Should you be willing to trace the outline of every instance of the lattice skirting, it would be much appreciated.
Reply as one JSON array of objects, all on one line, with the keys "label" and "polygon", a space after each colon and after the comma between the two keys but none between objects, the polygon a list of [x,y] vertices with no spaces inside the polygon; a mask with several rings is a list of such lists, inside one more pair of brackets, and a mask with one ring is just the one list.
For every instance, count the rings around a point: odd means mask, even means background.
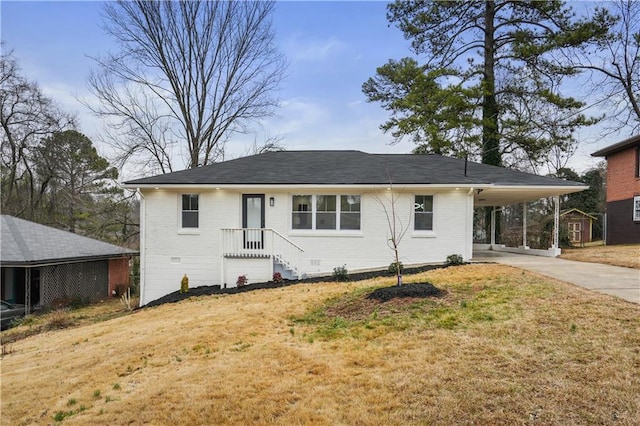
[{"label": "lattice skirting", "polygon": [[79,298],[94,300],[104,298],[108,296],[108,274],[109,270],[108,261],[100,261],[88,262],[42,267],[40,272],[41,282],[41,304],[48,305],[57,299]]}]

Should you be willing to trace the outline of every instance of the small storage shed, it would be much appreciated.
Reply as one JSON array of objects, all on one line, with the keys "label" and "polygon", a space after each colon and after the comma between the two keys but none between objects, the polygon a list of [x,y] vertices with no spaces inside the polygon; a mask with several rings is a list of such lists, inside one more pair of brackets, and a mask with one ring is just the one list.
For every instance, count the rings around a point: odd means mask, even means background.
[{"label": "small storage shed", "polygon": [[109,296],[119,286],[128,286],[130,274],[130,258],[138,253],[132,250],[7,215],[1,215],[0,253],[1,279],[1,298],[12,303],[26,304],[30,310],[37,307],[51,305],[55,300],[76,298],[96,300]]},{"label": "small storage shed", "polygon": [[593,221],[598,219],[597,218],[578,209],[574,208],[561,212],[560,219],[563,226],[568,232],[569,239],[572,245],[584,245],[584,244],[592,241],[593,231]]}]

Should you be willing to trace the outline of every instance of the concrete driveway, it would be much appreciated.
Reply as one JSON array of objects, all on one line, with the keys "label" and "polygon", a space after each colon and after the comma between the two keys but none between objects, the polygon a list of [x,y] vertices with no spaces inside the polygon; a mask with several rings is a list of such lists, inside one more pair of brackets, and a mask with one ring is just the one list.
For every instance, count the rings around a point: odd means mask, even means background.
[{"label": "concrete driveway", "polygon": [[640,304],[640,270],[594,263],[579,262],[555,258],[490,251],[478,251],[473,254],[472,261],[481,262],[494,262],[508,265],[532,271],[595,291],[615,296],[634,303]]}]

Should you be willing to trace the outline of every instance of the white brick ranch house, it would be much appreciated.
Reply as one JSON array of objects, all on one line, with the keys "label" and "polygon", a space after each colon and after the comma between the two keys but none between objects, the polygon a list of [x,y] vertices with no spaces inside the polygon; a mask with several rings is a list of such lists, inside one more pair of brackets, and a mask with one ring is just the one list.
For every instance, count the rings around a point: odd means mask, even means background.
[{"label": "white brick ranch house", "polygon": [[299,277],[332,272],[335,267],[345,265],[349,271],[388,266],[394,259],[387,243],[390,233],[383,205],[389,209],[391,194],[396,197],[396,217],[408,230],[399,246],[403,265],[444,262],[449,254],[461,254],[466,261],[471,258],[473,250],[472,232],[474,207],[504,205],[585,190],[583,184],[435,155],[371,154],[358,151],[284,151],[265,153],[172,173],[128,181],[123,186],[138,190],[141,200],[141,306],[179,289],[182,276],[187,273],[191,287],[206,285],[235,286],[238,275],[246,275],[250,282],[270,281],[275,270],[285,277]]}]

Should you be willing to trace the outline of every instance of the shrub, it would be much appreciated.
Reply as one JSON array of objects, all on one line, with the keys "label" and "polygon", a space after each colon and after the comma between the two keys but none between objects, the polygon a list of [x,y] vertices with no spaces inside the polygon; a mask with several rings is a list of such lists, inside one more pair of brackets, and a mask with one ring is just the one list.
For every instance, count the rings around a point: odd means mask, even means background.
[{"label": "shrub", "polygon": [[565,227],[561,227],[559,231],[559,247],[562,248],[569,248],[573,247],[573,244],[571,243],[570,238],[568,231]]},{"label": "shrub", "polygon": [[446,265],[449,266],[461,265],[465,263],[464,262],[463,257],[459,254],[453,254],[446,257]]},{"label": "shrub", "polygon": [[114,293],[111,295],[118,297],[120,297],[127,292],[128,288],[129,287],[125,284],[118,284],[115,286]]},{"label": "shrub", "polygon": [[[132,304],[131,291],[129,287],[126,292],[122,294],[120,300],[126,311],[132,311],[135,307],[136,305],[135,300]],[[182,293],[182,288],[181,291]]]},{"label": "shrub", "polygon": [[237,279],[236,283],[237,287],[241,287],[247,284],[248,283],[248,279],[246,275],[240,275]]},{"label": "shrub", "polygon": [[388,270],[389,274],[393,275],[397,275],[401,274],[403,267],[403,266],[402,262],[393,262],[389,265]]},{"label": "shrub", "polygon": [[273,279],[271,280],[275,283],[282,283],[284,280],[280,272],[276,272],[273,275]]},{"label": "shrub", "polygon": [[189,291],[189,280],[187,275],[185,274],[182,279],[181,282],[180,293],[185,293]]},{"label": "shrub", "polygon": [[344,266],[334,268],[333,271],[333,279],[337,281],[347,281],[349,280],[348,271],[345,264]]}]

